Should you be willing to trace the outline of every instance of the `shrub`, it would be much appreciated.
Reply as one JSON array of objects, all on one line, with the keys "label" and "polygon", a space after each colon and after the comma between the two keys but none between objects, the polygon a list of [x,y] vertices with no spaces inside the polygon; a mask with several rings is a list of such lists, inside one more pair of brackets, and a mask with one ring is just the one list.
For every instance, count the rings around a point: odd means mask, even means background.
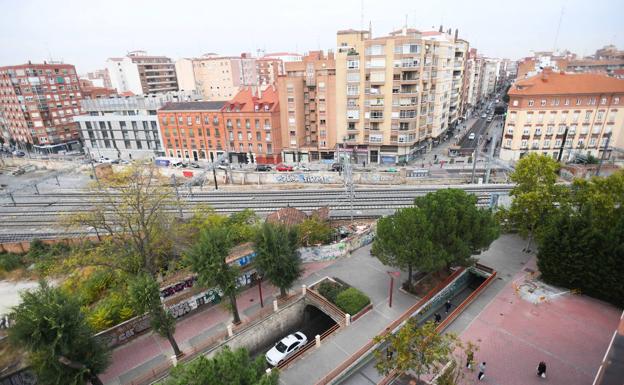
[{"label": "shrub", "polygon": [[370,303],[370,299],[362,292],[355,288],[351,287],[343,291],[338,294],[336,299],[335,304],[346,313],[353,315],[357,314],[361,310]]},{"label": "shrub", "polygon": [[328,281],[324,281],[319,284],[318,288],[318,292],[324,297],[331,302],[335,304],[338,294],[344,291],[345,287],[334,282]]},{"label": "shrub", "polygon": [[0,269],[5,270],[3,271],[9,272],[18,268],[23,267],[23,261],[21,256],[17,254],[9,253],[0,253]]}]

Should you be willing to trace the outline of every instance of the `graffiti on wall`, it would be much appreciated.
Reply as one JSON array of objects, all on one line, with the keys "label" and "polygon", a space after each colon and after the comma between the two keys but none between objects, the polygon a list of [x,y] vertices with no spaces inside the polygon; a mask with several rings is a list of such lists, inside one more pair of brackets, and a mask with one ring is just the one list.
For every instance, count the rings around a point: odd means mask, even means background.
[{"label": "graffiti on wall", "polygon": [[373,241],[375,232],[373,228],[371,228],[361,233],[333,244],[315,247],[303,247],[299,249],[300,257],[303,262],[314,262],[331,260],[345,256],[354,250],[369,244]]},{"label": "graffiti on wall", "polygon": [[317,183],[319,184],[332,183],[332,177],[324,175],[304,174],[276,174],[275,177],[275,182],[280,183]]}]

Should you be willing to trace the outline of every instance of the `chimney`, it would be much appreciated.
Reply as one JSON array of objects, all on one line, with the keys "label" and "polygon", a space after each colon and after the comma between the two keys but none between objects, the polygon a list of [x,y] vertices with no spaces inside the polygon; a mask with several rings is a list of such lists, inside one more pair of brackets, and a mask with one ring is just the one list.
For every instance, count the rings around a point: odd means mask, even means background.
[{"label": "chimney", "polygon": [[454,35],[454,40],[457,40],[458,38],[458,30],[456,27]]}]

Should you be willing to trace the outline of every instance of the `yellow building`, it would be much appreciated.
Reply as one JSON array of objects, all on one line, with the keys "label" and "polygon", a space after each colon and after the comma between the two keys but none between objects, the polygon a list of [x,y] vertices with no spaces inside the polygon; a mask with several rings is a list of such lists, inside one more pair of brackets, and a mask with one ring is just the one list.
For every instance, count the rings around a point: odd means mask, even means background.
[{"label": "yellow building", "polygon": [[546,69],[539,74],[527,79],[516,82],[509,91],[510,101],[505,123],[500,158],[506,160],[516,160],[530,152],[536,152],[557,158],[562,150],[562,160],[569,160],[577,155],[590,155],[601,158],[606,147],[606,157],[610,157],[614,149],[621,155],[624,148],[624,80],[614,78],[599,74],[570,74]]}]

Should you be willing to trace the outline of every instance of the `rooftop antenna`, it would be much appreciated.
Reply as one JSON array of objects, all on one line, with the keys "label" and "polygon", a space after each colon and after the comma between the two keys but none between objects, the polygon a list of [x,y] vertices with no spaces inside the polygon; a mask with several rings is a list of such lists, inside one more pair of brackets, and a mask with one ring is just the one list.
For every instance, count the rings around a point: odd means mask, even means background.
[{"label": "rooftop antenna", "polygon": [[564,13],[565,2],[564,2],[561,7],[560,15],[556,31],[554,43],[553,52],[554,54],[557,50],[558,38],[562,21],[562,20]]}]

